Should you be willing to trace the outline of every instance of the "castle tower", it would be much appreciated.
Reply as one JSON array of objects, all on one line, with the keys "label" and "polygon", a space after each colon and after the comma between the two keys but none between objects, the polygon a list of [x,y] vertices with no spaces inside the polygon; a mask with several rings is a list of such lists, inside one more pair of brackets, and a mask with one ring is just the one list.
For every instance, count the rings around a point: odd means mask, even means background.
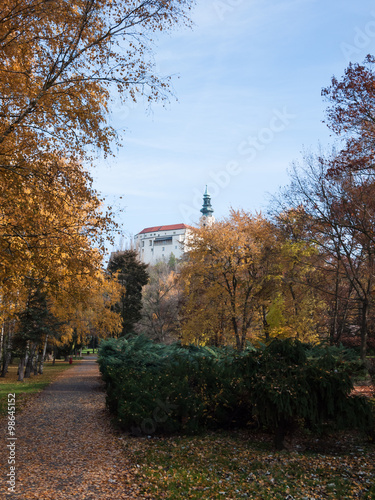
[{"label": "castle tower", "polygon": [[208,226],[212,224],[215,220],[215,217],[212,215],[214,211],[211,205],[211,198],[208,192],[207,186],[206,184],[206,189],[204,194],[203,197],[203,205],[201,210],[199,211],[203,214],[202,215],[200,219],[202,226]]}]

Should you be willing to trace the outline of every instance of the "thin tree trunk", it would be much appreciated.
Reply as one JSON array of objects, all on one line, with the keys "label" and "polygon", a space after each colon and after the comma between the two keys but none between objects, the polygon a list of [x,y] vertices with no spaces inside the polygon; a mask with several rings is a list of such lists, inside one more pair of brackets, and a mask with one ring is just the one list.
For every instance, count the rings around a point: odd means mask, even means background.
[{"label": "thin tree trunk", "polygon": [[4,342],[4,331],[5,329],[4,324],[3,322],[1,327],[0,342],[0,356],[1,362],[2,362],[4,358],[4,354],[6,354],[3,352]]},{"label": "thin tree trunk", "polygon": [[293,301],[295,313],[296,318],[297,317],[299,313],[298,303],[296,297],[293,287],[293,286],[290,282],[289,286],[289,290],[290,290]]},{"label": "thin tree trunk", "polygon": [[262,307],[262,312],[263,330],[265,335],[265,339],[268,340],[269,338],[269,324],[266,317],[266,308],[263,304]]},{"label": "thin tree trunk", "polygon": [[368,302],[366,299],[362,301],[361,322],[361,329],[360,327],[361,338],[360,355],[363,362],[366,358],[367,346],[367,339],[368,333],[367,329],[368,307]]},{"label": "thin tree trunk", "polygon": [[39,358],[39,365],[38,372],[39,374],[43,374],[44,363],[48,341],[48,334],[46,334],[45,343],[44,341],[43,351]]},{"label": "thin tree trunk", "polygon": [[334,314],[333,321],[330,333],[330,345],[334,345],[337,340],[338,322],[339,299],[338,295],[339,285],[339,265],[338,263],[336,272],[335,291],[335,297]]},{"label": "thin tree trunk", "polygon": [[241,351],[241,341],[240,336],[238,331],[238,327],[236,319],[233,315],[232,318],[232,323],[235,335],[236,343],[236,347],[238,351]]},{"label": "thin tree trunk", "polygon": [[239,331],[236,315],[236,306],[235,301],[232,296],[231,299],[231,303],[232,315],[231,320],[233,327],[236,343],[236,347],[238,351],[242,351],[240,334]]},{"label": "thin tree trunk", "polygon": [[34,355],[33,364],[33,370],[34,376],[37,375],[38,375],[38,360],[37,349]]},{"label": "thin tree trunk", "polygon": [[18,381],[23,381],[24,379],[24,370],[26,362],[26,355],[21,357],[18,369]]},{"label": "thin tree trunk", "polygon": [[348,298],[345,305],[344,312],[342,316],[340,324],[338,328],[336,339],[336,343],[338,343],[341,339],[344,329],[346,323],[349,310],[350,299]]}]

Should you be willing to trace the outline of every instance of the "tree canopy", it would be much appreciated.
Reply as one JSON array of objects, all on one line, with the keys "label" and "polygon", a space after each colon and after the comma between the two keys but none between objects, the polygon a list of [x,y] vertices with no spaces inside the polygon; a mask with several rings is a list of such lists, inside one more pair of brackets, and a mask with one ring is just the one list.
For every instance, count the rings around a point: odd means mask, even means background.
[{"label": "tree canopy", "polygon": [[[149,103],[166,100],[170,94],[169,79],[155,74],[153,59],[153,39],[158,33],[189,22],[188,15],[194,2],[190,0],[78,0],[3,0],[0,7],[0,289],[0,317],[6,332],[2,346],[5,360],[11,352],[17,317],[30,312],[29,299],[35,296],[45,297],[46,303],[64,326],[64,333],[56,331],[55,340],[83,334],[93,328],[113,335],[121,326],[121,320],[110,305],[118,300],[118,283],[108,281],[102,268],[106,243],[118,228],[109,209],[105,212],[100,196],[93,187],[90,170],[98,156],[110,154],[114,144],[119,146],[120,138],[110,123],[111,105],[141,99]],[[25,338],[24,353],[29,352],[30,341]]]}]

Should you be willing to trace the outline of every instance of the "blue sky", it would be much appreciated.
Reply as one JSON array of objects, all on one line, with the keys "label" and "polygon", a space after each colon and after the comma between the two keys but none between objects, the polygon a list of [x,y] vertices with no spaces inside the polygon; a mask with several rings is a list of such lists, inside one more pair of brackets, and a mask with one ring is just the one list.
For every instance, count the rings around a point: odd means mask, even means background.
[{"label": "blue sky", "polygon": [[117,219],[122,225],[125,238],[137,233],[147,226],[198,222],[204,188],[208,184],[216,219],[226,216],[231,206],[251,211],[266,210],[270,195],[288,182],[287,171],[292,161],[299,158],[303,148],[317,150],[318,144],[331,145],[334,140],[323,123],[325,104],[321,97],[321,88],[329,85],[332,75],[341,76],[349,61],[362,61],[367,54],[375,52],[375,4],[367,0],[356,2],[351,0],[198,0],[193,15],[194,29],[180,29],[159,38],[155,51],[156,70],[162,75],[173,75],[173,88],[178,101],[172,98],[166,106],[154,105],[150,114],[142,102],[114,109],[111,118],[112,125],[119,131],[123,130],[123,147],[118,150],[115,157],[100,163],[94,172],[95,186],[118,210]]}]

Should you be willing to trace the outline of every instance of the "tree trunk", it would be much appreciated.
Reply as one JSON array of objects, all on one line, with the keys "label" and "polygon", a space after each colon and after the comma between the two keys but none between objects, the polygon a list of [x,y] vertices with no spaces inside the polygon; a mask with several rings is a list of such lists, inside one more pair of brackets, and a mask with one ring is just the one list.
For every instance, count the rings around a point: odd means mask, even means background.
[{"label": "tree trunk", "polygon": [[31,371],[33,367],[33,363],[35,354],[36,346],[37,345],[33,344],[30,349],[28,359],[27,357],[26,364],[25,373],[24,377],[26,378],[30,378],[31,374]]},{"label": "tree trunk", "polygon": [[[0,357],[1,363],[5,357],[5,350],[2,348],[4,348],[4,331],[5,329],[4,324],[3,322],[1,327],[0,344]],[[4,350],[4,352],[2,351]]]},{"label": "tree trunk", "polygon": [[38,357],[37,352],[35,352],[33,362],[33,370],[34,376],[37,375],[38,375]]},{"label": "tree trunk", "polygon": [[366,358],[367,346],[367,339],[368,333],[367,329],[368,309],[368,303],[367,299],[366,299],[362,301],[361,320],[361,329],[360,327],[361,338],[360,355],[363,362]]},{"label": "tree trunk", "polygon": [[235,305],[231,300],[232,316],[231,321],[232,323],[235,336],[236,343],[236,347],[238,351],[241,351],[242,350],[241,345],[241,340],[238,325],[237,320],[235,314],[236,310]]},{"label": "tree trunk", "polygon": [[349,311],[349,307],[350,301],[349,296],[345,304],[344,312],[343,312],[341,320],[339,324],[337,333],[336,338],[336,344],[338,344],[340,342],[344,329],[347,319]]},{"label": "tree trunk", "polygon": [[[1,377],[5,377],[6,373],[7,375],[9,365],[12,357],[12,343],[13,345],[12,339],[13,341],[12,334],[12,328],[10,324],[9,323],[8,330],[8,336],[6,349],[4,355],[3,365],[2,370]],[[14,323],[12,321],[12,327]]]},{"label": "tree trunk", "polygon": [[267,315],[266,308],[263,304],[262,306],[262,312],[263,330],[265,335],[265,339],[268,340],[269,340],[269,325],[266,316]]},{"label": "tree trunk", "polygon": [[46,334],[45,343],[44,341],[43,351],[39,358],[39,365],[38,372],[39,374],[43,374],[44,360],[45,360],[46,352],[48,341],[48,334]]},{"label": "tree trunk", "polygon": [[55,365],[56,357],[56,347],[54,344],[53,353],[53,360],[52,364]]},{"label": "tree trunk", "polygon": [[25,367],[24,379],[25,378],[30,378],[31,374],[32,364],[33,360],[33,356],[31,355],[29,355],[26,362]]},{"label": "tree trunk", "polygon": [[[30,341],[28,340],[26,344],[26,349],[24,361],[24,367],[26,367],[29,359],[30,351]],[[24,378],[24,373],[23,376]]]},{"label": "tree trunk", "polygon": [[242,351],[241,344],[241,339],[238,331],[238,327],[237,322],[235,317],[232,317],[232,323],[235,335],[236,345],[236,347],[238,351]]},{"label": "tree trunk", "polygon": [[9,365],[11,360],[11,356],[12,356],[11,350],[7,350],[7,351],[4,356],[3,366],[2,368],[1,377],[3,378],[7,374]]},{"label": "tree trunk", "polygon": [[24,371],[26,360],[26,356],[22,356],[20,360],[19,366],[18,369],[18,381],[23,381],[24,379]]},{"label": "tree trunk", "polygon": [[339,300],[339,269],[339,265],[337,265],[336,273],[335,288],[335,298],[334,311],[330,334],[330,345],[334,345],[337,341],[338,322]]},{"label": "tree trunk", "polygon": [[295,315],[297,318],[299,313],[298,303],[293,287],[293,286],[290,282],[289,286],[289,290],[290,290],[294,305]]}]

